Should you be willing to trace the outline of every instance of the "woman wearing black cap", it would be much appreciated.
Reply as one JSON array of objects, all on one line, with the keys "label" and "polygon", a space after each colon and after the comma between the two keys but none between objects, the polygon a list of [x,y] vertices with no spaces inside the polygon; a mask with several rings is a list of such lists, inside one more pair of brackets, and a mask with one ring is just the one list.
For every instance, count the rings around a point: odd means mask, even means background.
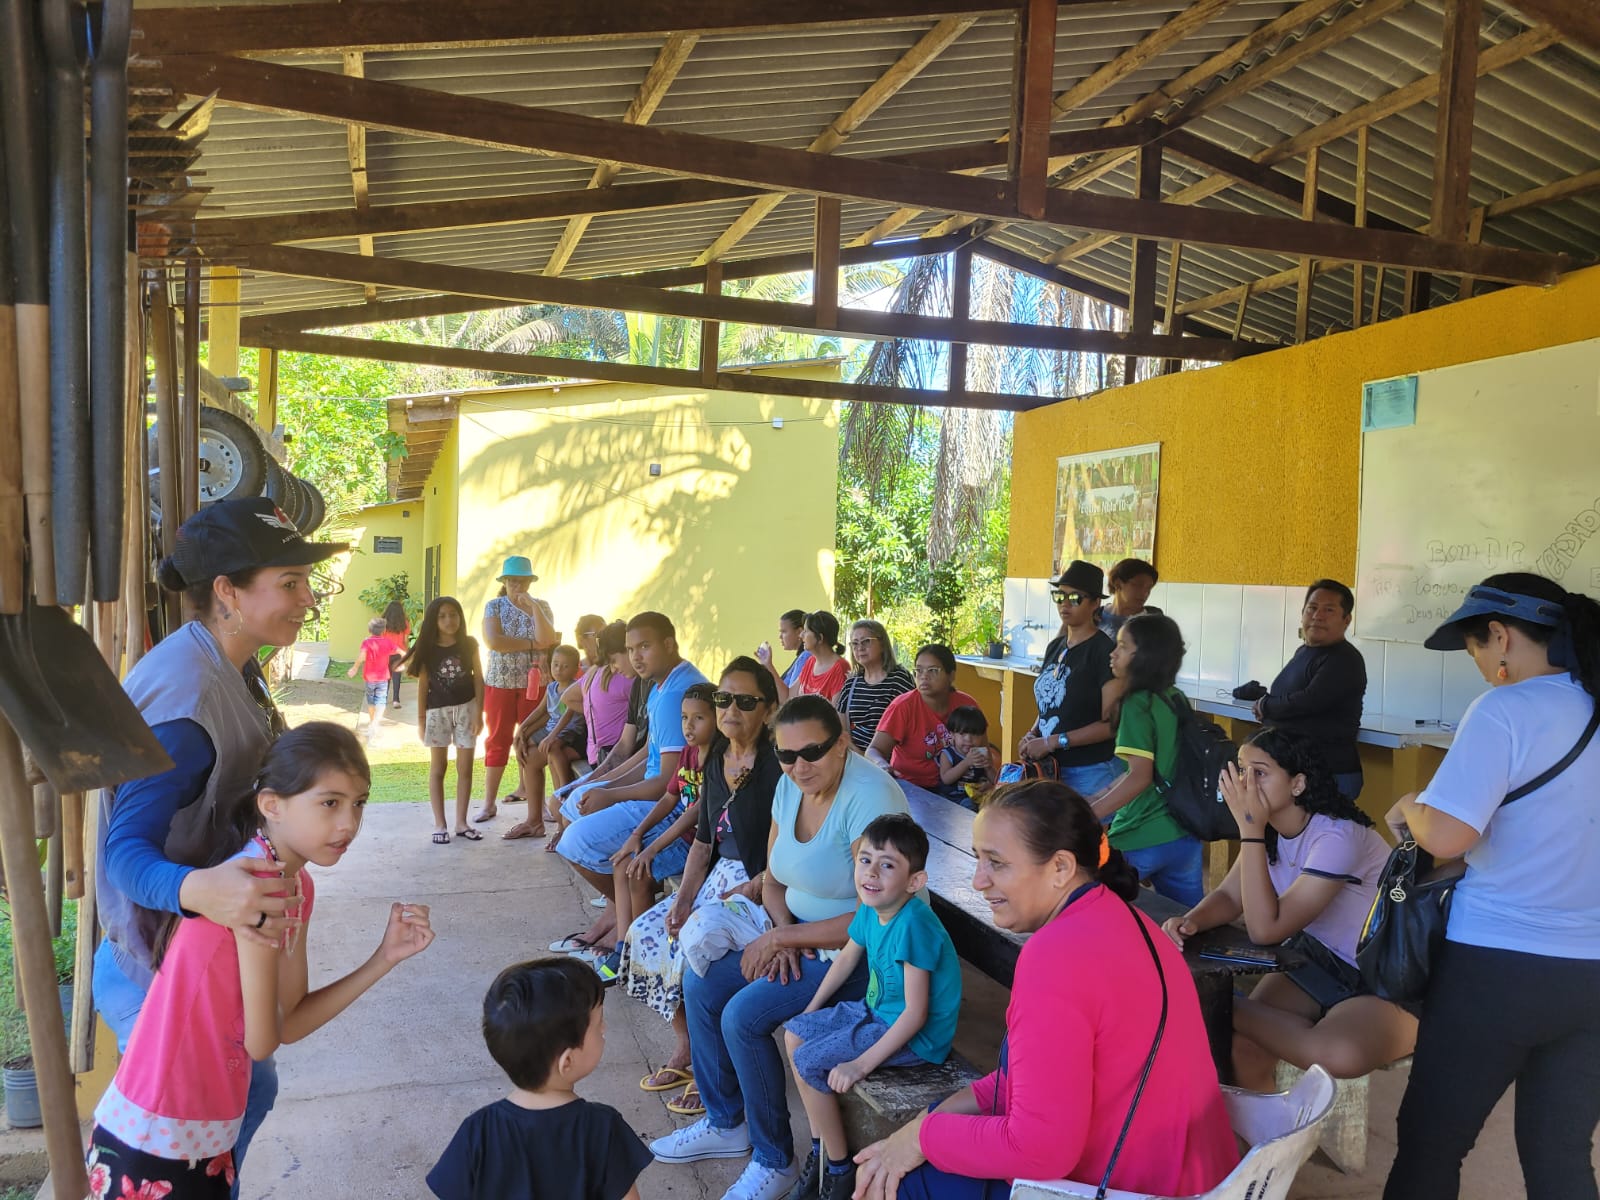
[{"label": "woman wearing black cap", "polygon": [[[1471,704],[1438,771],[1424,791],[1403,797],[1387,816],[1391,827],[1440,859],[1466,854],[1467,872],[1453,891],[1444,946],[1433,962],[1409,1084],[1399,1112],[1397,1152],[1384,1200],[1448,1200],[1458,1195],[1462,1162],[1497,1100],[1516,1083],[1516,1141],[1530,1200],[1580,1200],[1598,1195],[1590,1147],[1600,1113],[1600,871],[1600,739],[1595,739],[1600,683],[1600,604],[1535,574],[1494,575],[1469,591],[1466,602],[1424,643],[1433,650],[1467,650],[1491,688]],[[1566,767],[1520,797],[1508,795],[1565,762]]]},{"label": "woman wearing black cap", "polygon": [[[212,867],[216,804],[248,790],[281,724],[256,661],[259,649],[292,645],[315,602],[309,583],[310,566],[346,549],[344,544],[308,543],[269,499],[226,500],[203,508],[179,529],[174,553],[157,568],[162,587],[183,592],[197,615],[146,653],[125,681],[126,690],[175,764],[168,772],[102,792],[97,892],[99,918],[106,936],[96,954],[93,987],[95,1006],[124,1049],[152,980],[151,945],[156,913],[200,914],[268,945],[280,944],[286,927],[282,878],[265,878],[261,860],[236,860]],[[253,1065],[248,1108],[234,1153],[237,1164],[277,1093],[276,1069],[271,1059]]]}]

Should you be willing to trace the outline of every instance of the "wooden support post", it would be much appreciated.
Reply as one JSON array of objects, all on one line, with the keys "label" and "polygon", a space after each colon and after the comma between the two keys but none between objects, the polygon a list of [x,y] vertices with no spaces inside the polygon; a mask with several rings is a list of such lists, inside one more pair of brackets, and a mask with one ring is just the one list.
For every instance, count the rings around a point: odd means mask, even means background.
[{"label": "wooden support post", "polygon": [[[973,251],[970,245],[958,249],[953,256],[951,290],[951,315],[960,318],[969,317],[973,263]],[[948,389],[953,392],[965,392],[967,386],[968,344],[963,342],[951,342],[950,347]]]},{"label": "wooden support post", "polygon": [[[1169,266],[1167,280],[1165,302],[1165,314],[1161,331],[1166,334],[1172,334],[1177,330],[1178,324],[1177,308],[1178,287],[1183,251],[1183,242],[1174,240],[1169,251]],[[1181,369],[1181,360],[1169,359],[1163,361],[1162,374],[1175,373]]]},{"label": "wooden support post", "polygon": [[1251,296],[1247,288],[1240,296],[1233,326],[1233,336],[1236,340],[1242,336],[1247,308]]},{"label": "wooden support post", "polygon": [[239,373],[240,272],[237,267],[220,266],[212,268],[209,275],[210,291],[206,317],[209,370],[218,377],[235,376]]},{"label": "wooden support post", "polygon": [[[706,387],[716,386],[719,363],[720,321],[704,320],[700,322],[701,335],[700,354],[701,379]],[[709,296],[721,294],[722,268],[720,262],[712,261],[705,264],[705,274],[704,293]]]},{"label": "wooden support post", "polygon": [[277,424],[276,415],[278,384],[278,362],[277,351],[270,349],[261,349],[259,356],[257,391],[257,424],[265,437],[270,438]]},{"label": "wooden support post", "polygon": [[[1130,289],[1129,330],[1141,334],[1150,334],[1155,316],[1155,294],[1157,267],[1158,241],[1141,237],[1135,241],[1132,275]],[[1142,201],[1157,201],[1161,200],[1162,148],[1158,142],[1140,147],[1137,180],[1137,198]],[[1133,383],[1136,377],[1137,357],[1129,354],[1125,360],[1123,384]]]},{"label": "wooden support post", "polygon": [[824,326],[836,322],[838,317],[839,266],[841,231],[841,203],[835,197],[818,197],[815,202],[813,265],[813,300],[817,323]]},{"label": "wooden support post", "polygon": [[1406,315],[1425,310],[1431,306],[1434,276],[1429,272],[1421,270],[1408,270],[1405,274],[1405,280],[1402,293],[1402,312]]},{"label": "wooden support post", "polygon": [[44,892],[32,827],[31,790],[26,783],[20,743],[10,724],[0,717],[0,842],[19,978],[18,991],[24,1002],[43,1117],[53,1194],[62,1197],[86,1196],[88,1187],[62,1010],[59,1000]]},{"label": "wooden support post", "polygon": [[1044,216],[1046,200],[1050,126],[1053,116],[1053,75],[1057,22],[1057,0],[1024,0],[1018,13],[1013,78],[1013,101],[1008,170],[1016,188],[1017,206],[1024,218],[1040,219]]},{"label": "wooden support post", "polygon": [[[1310,304],[1315,265],[1315,259],[1305,256],[1299,264],[1298,287],[1296,309],[1296,342],[1303,343],[1308,338]],[[1307,154],[1303,189],[1302,218],[1309,221],[1315,218],[1317,201],[1320,149],[1313,146]]]},{"label": "wooden support post", "polygon": [[[1468,227],[1467,240],[1474,244],[1480,243],[1487,210],[1483,208],[1475,208],[1472,212]],[[1458,299],[1468,299],[1472,297],[1477,279],[1469,274],[1460,278]]]},{"label": "wooden support post", "polygon": [[[181,466],[181,520],[185,520],[199,510],[199,417],[200,273],[198,260],[191,258],[185,268],[183,302],[182,385],[179,395],[179,462]],[[233,308],[235,327],[239,309]]]},{"label": "wooden support post", "polygon": [[126,344],[125,473],[126,492],[123,522],[123,582],[119,604],[123,621],[116,640],[121,651],[114,656],[111,669],[123,678],[143,655],[147,619],[146,586],[150,560],[146,544],[149,525],[149,478],[146,460],[146,379],[144,321],[137,256],[130,253],[127,264]]},{"label": "wooden support post", "polygon": [[[347,141],[347,158],[351,176],[354,207],[358,215],[371,211],[367,162],[367,128],[360,124],[352,124],[346,127]],[[343,74],[353,78],[365,78],[364,53],[360,51],[345,51],[343,55]],[[358,250],[363,256],[371,257],[375,251],[372,235],[358,235]],[[369,285],[364,290],[364,297],[369,302],[377,299],[377,287]]]},{"label": "wooden support post", "polygon": [[1448,0],[1446,5],[1438,101],[1431,232],[1434,237],[1454,241],[1463,240],[1467,234],[1474,115],[1482,0]]},{"label": "wooden support post", "polygon": [[1372,302],[1370,310],[1369,323],[1377,323],[1380,318],[1385,284],[1386,270],[1381,266],[1376,269]]},{"label": "wooden support post", "polygon": [[[1362,126],[1357,132],[1357,152],[1355,186],[1355,209],[1354,222],[1357,227],[1365,227],[1367,222],[1369,146],[1370,142],[1370,126]],[[1365,280],[1365,265],[1358,262],[1353,264],[1352,299],[1352,330],[1361,327],[1363,319]]]}]

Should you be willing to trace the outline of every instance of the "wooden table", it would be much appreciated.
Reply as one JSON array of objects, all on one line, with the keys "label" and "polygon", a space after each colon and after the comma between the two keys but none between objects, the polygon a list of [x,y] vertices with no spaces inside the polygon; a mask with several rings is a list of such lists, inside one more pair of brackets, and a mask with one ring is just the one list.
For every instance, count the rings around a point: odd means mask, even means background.
[{"label": "wooden table", "polygon": [[[912,815],[930,838],[928,870],[930,899],[961,958],[1006,987],[1012,986],[1017,959],[1027,936],[995,926],[989,905],[971,886],[976,860],[970,843],[974,813],[961,805],[901,780]],[[1223,1082],[1232,1081],[1231,1051],[1234,977],[1294,968],[1305,961],[1297,952],[1281,947],[1256,947],[1242,928],[1229,925],[1210,930],[1187,940],[1184,953],[1199,998],[1214,1061]],[[1147,888],[1141,888],[1136,906],[1158,924],[1186,911],[1185,907]],[[1224,962],[1202,956],[1202,952],[1242,947],[1271,950],[1277,960],[1269,965],[1235,961]]]}]

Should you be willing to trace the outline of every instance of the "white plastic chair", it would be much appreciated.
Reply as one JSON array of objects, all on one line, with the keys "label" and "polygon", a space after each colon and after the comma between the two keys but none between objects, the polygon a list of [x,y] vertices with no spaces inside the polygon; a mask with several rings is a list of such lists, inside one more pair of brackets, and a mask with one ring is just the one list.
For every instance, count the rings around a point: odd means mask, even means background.
[{"label": "white plastic chair", "polygon": [[[1264,1095],[1229,1087],[1222,1088],[1232,1128],[1251,1147],[1239,1164],[1219,1185],[1193,1200],[1285,1200],[1298,1170],[1317,1148],[1318,1128],[1334,1106],[1335,1082],[1321,1066],[1312,1066],[1287,1094]],[[1044,1182],[1017,1179],[1010,1192],[1011,1200],[1057,1200],[1062,1197],[1093,1199],[1098,1185],[1067,1180]],[[1108,1189],[1105,1200],[1181,1200],[1176,1198]]]}]

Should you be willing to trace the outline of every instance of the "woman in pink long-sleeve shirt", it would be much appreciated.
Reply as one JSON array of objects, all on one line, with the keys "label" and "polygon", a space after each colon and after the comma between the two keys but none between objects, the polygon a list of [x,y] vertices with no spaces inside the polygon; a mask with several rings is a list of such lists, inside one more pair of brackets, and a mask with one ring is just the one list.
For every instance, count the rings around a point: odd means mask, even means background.
[{"label": "woman in pink long-sleeve shirt", "polygon": [[860,1154],[860,1195],[871,1200],[1003,1200],[1014,1178],[1101,1181],[1122,1128],[1156,1031],[1163,996],[1149,945],[1136,924],[1143,924],[1160,958],[1169,1002],[1163,1039],[1111,1177],[1112,1188],[1174,1197],[1204,1192],[1220,1182],[1239,1161],[1191,977],[1178,949],[1127,902],[1136,894],[1137,877],[1118,852],[1105,845],[1100,825],[1084,800],[1062,784],[1039,780],[997,790],[973,825],[978,864],[972,885],[989,903],[997,926],[1031,935],[1017,961],[1000,1068]]}]

